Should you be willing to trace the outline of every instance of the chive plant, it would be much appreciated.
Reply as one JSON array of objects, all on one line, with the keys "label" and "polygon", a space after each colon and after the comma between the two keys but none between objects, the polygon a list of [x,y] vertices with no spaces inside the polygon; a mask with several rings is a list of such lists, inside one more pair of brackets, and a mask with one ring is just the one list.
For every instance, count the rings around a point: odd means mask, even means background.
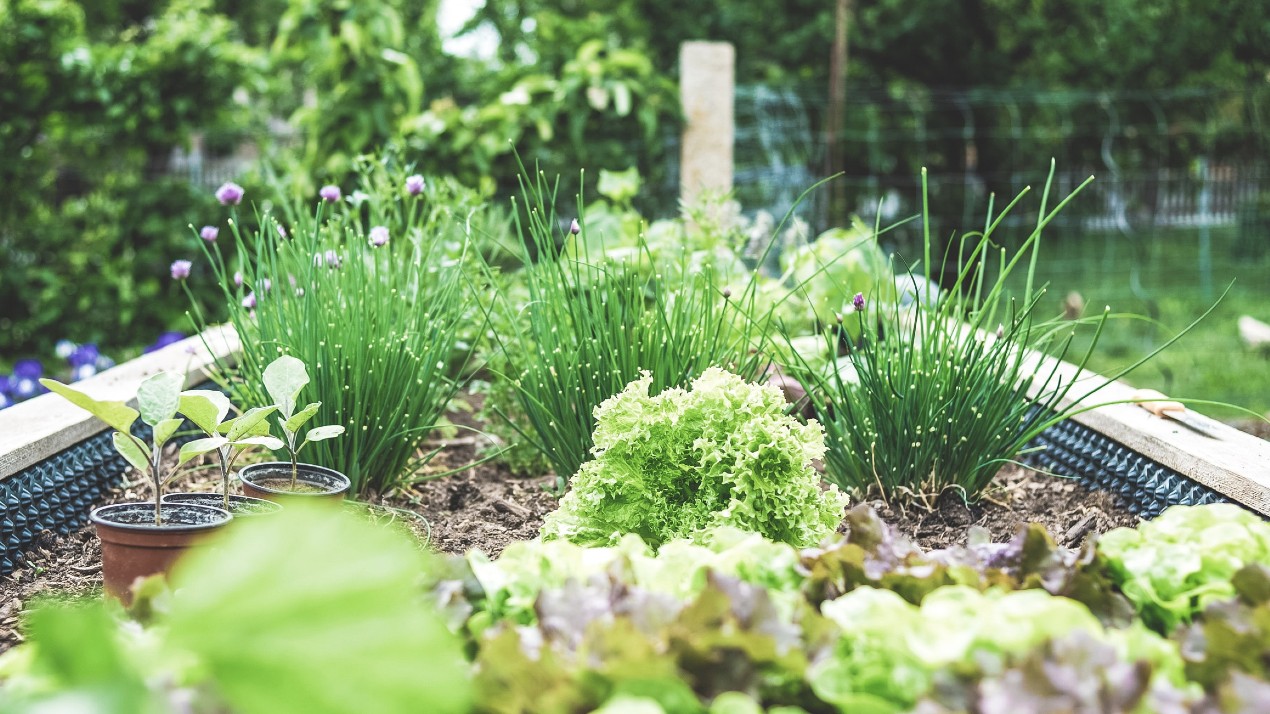
[{"label": "chive plant", "polygon": [[[1044,290],[1033,282],[1044,227],[1089,181],[1080,185],[1051,210],[1046,209],[1053,172],[1051,167],[1034,229],[1012,255],[994,241],[1003,221],[1029,191],[1025,189],[997,216],[990,204],[984,229],[951,241],[941,264],[956,278],[943,297],[902,308],[898,301],[874,301],[862,294],[856,297],[856,309],[825,334],[832,353],[847,352],[827,369],[815,367],[796,355],[789,368],[808,388],[808,397],[827,434],[826,480],[859,495],[876,488],[884,498],[905,493],[919,497],[952,488],[972,499],[982,492],[1003,465],[1024,451],[1028,443],[1048,427],[1088,407],[1062,404],[1074,382],[1061,378],[1054,365],[1039,372],[1031,355],[1041,351],[1067,360],[1077,326],[1093,324],[1093,339],[1074,361],[1083,371],[1111,313],[1076,321],[1036,316]],[[921,283],[933,280],[930,228],[925,229],[919,273],[905,272],[916,294]],[[1134,369],[1184,334],[1186,330],[1119,373],[1100,380],[1092,393]],[[1018,270],[1025,270],[1025,292],[1016,298],[1007,292],[1007,280]],[[926,177],[923,170],[923,216],[927,218]]]},{"label": "chive plant", "polygon": [[264,368],[280,355],[292,355],[310,366],[311,389],[322,401],[318,419],[346,427],[343,439],[312,443],[310,457],[316,463],[343,471],[360,493],[404,487],[416,479],[436,451],[419,450],[430,431],[440,424],[471,351],[463,349],[461,336],[480,332],[479,312],[471,312],[465,275],[473,254],[467,251],[465,220],[476,207],[475,198],[448,185],[425,184],[421,176],[395,177],[381,165],[364,169],[359,187],[346,200],[327,188],[312,214],[288,206],[285,223],[269,212],[257,216],[257,229],[244,229],[235,210],[229,222],[240,260],[236,270],[226,263],[217,243],[204,244],[243,346],[235,364],[218,364],[219,378],[235,398],[244,403],[269,403],[263,380]]},{"label": "chive plant", "polygon": [[[753,284],[732,288],[718,283],[712,270],[683,269],[659,273],[641,237],[637,257],[615,261],[589,252],[587,240],[574,240],[574,250],[561,250],[568,239],[585,230],[585,217],[566,228],[555,212],[557,187],[540,172],[521,181],[524,211],[515,211],[515,225],[522,238],[525,268],[520,273],[521,289],[502,291],[490,309],[500,365],[503,371],[495,377],[509,380],[515,391],[519,417],[515,422],[500,412],[526,441],[546,455],[557,476],[557,493],[563,492],[567,479],[590,457],[595,408],[646,372],[651,373],[654,394],[672,386],[684,386],[712,366],[721,366],[752,380],[762,373],[763,324],[748,315],[754,304]],[[579,197],[579,215],[586,213]]]}]

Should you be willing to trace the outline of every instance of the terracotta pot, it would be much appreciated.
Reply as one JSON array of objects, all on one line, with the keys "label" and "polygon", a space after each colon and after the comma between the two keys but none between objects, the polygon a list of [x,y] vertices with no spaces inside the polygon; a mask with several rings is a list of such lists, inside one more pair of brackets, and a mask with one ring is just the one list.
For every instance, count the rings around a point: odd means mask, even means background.
[{"label": "terracotta pot", "polygon": [[250,465],[241,469],[238,475],[245,495],[273,501],[277,501],[292,498],[343,500],[351,485],[349,478],[340,472],[316,465],[303,463],[297,464],[297,484],[300,488],[294,491],[290,490],[292,471],[290,462],[264,462]]},{"label": "terracotta pot", "polygon": [[221,509],[189,504],[162,505],[163,525],[154,525],[154,502],[116,504],[97,508],[89,515],[101,542],[103,585],[106,593],[129,605],[132,598],[131,587],[137,578],[168,572],[175,561],[189,549],[231,521],[232,515]]},{"label": "terracotta pot", "polygon": [[234,494],[228,495],[228,509],[224,504],[224,498],[221,494],[211,493],[189,493],[179,492],[164,495],[162,499],[163,503],[180,503],[201,505],[226,510],[236,518],[251,518],[280,512],[283,508],[280,504],[263,499]]}]

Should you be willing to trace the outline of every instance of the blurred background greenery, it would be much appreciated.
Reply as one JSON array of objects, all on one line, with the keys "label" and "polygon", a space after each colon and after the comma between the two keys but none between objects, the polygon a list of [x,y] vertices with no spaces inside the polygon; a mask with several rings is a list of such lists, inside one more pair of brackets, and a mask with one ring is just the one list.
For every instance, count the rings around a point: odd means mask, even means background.
[{"label": "blurred background greenery", "polygon": [[[495,199],[516,188],[515,147],[526,162],[564,176],[562,197],[576,193],[578,172],[636,168],[644,181],[635,205],[648,218],[676,214],[679,116],[676,83],[679,44],[694,39],[727,40],[737,47],[737,198],[746,212],[784,213],[800,190],[835,170],[846,175],[796,210],[815,232],[859,215],[867,221],[914,215],[918,169],[930,169],[936,235],[975,228],[991,195],[1012,195],[1058,160],[1062,186],[1094,173],[1099,180],[1054,229],[1043,267],[1058,293],[1149,315],[1176,329],[1203,310],[1232,278],[1239,278],[1226,304],[1149,376],[1150,387],[1270,409],[1266,358],[1237,342],[1233,319],[1243,313],[1269,322],[1265,245],[1270,239],[1267,104],[1270,100],[1270,5],[1262,1],[1140,0],[1037,2],[1030,0],[857,0],[840,16],[831,2],[760,0],[704,6],[665,0],[105,0],[0,0],[0,371],[23,357],[47,357],[58,338],[96,343],[124,358],[165,329],[187,329],[185,300],[167,277],[170,260],[195,255],[191,230],[222,217],[210,193],[230,178],[248,187],[248,202],[268,197],[260,165],[267,161],[285,193],[312,197],[319,185],[346,182],[359,155],[391,146],[425,175],[450,175]],[[829,126],[830,50],[839,21],[847,27],[846,107],[840,126]],[[1168,333],[1145,325],[1125,328],[1124,360]],[[891,234],[890,247],[903,251],[920,225]],[[210,275],[196,271],[190,286],[209,292]]]}]

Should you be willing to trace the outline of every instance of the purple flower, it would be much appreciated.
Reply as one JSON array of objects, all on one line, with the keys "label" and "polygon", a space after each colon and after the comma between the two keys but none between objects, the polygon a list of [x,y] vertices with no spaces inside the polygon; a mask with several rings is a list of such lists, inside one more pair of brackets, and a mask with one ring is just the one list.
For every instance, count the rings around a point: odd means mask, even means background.
[{"label": "purple flower", "polygon": [[71,377],[72,381],[79,381],[93,376],[98,373],[95,364],[82,364],[73,368]]},{"label": "purple flower", "polygon": [[341,265],[341,259],[335,250],[327,250],[324,254],[325,261],[328,268],[339,268]]},{"label": "purple flower", "polygon": [[43,367],[40,361],[32,359],[25,359],[15,363],[13,369],[13,379],[24,379],[37,380],[43,376]]},{"label": "purple flower", "polygon": [[72,353],[76,350],[77,346],[75,343],[67,339],[62,339],[57,342],[55,346],[55,354],[62,359],[68,359]]},{"label": "purple flower", "polygon": [[175,280],[184,280],[188,278],[190,274],[192,265],[191,261],[187,260],[176,260],[170,265],[171,277]]},{"label": "purple flower", "polygon": [[581,229],[579,222],[576,218],[572,220],[569,230],[571,234],[576,236],[580,233]]},{"label": "purple flower", "polygon": [[145,348],[144,352],[147,353],[153,352],[180,341],[185,338],[184,333],[173,331],[169,331],[161,334],[153,344]]},{"label": "purple flower", "polygon": [[32,397],[40,393],[41,387],[36,378],[22,377],[13,382],[12,391],[14,397],[16,401],[21,401]]},{"label": "purple flower", "polygon": [[289,238],[287,232],[281,224],[277,224],[276,227],[278,233],[281,238],[285,239]]},{"label": "purple flower", "polygon": [[0,397],[7,397],[11,392],[12,387],[11,378],[7,375],[0,374]]},{"label": "purple flower", "polygon": [[76,368],[86,365],[90,365],[95,366],[100,354],[97,346],[93,344],[85,344],[80,346],[66,358],[71,367]]},{"label": "purple flower", "polygon": [[369,234],[369,242],[372,247],[383,247],[389,240],[389,230],[384,226],[375,226],[370,229]]},{"label": "purple flower", "polygon": [[254,309],[258,303],[254,292],[249,292],[243,299],[241,303],[244,308],[249,309]]},{"label": "purple flower", "polygon": [[243,274],[239,271],[235,271],[232,278],[233,282],[236,287],[242,287],[244,280]]},{"label": "purple flower", "polygon": [[6,393],[0,392],[0,409],[3,409],[13,405],[14,403]]},{"label": "purple flower", "polygon": [[103,371],[111,368],[116,365],[115,361],[106,355],[100,355],[95,365],[98,371]]},{"label": "purple flower", "polygon": [[863,293],[858,293],[853,297],[852,304],[857,313],[865,309],[866,302]]},{"label": "purple flower", "polygon": [[405,181],[405,190],[412,196],[417,196],[423,191],[425,182],[423,176],[417,174],[406,177]]},{"label": "purple flower", "polygon": [[215,196],[221,205],[239,205],[244,195],[244,189],[238,184],[231,182],[227,182],[220,186],[215,192]]},{"label": "purple flower", "polygon": [[220,230],[214,226],[207,225],[202,227],[200,231],[200,237],[207,242],[211,243],[216,241]]},{"label": "purple flower", "polygon": [[338,186],[332,185],[324,185],[319,191],[319,196],[325,201],[329,203],[335,203],[341,200],[342,194]]},{"label": "purple flower", "polygon": [[262,278],[259,284],[259,288],[261,293],[268,293],[271,289],[272,285],[271,281],[267,278]]}]

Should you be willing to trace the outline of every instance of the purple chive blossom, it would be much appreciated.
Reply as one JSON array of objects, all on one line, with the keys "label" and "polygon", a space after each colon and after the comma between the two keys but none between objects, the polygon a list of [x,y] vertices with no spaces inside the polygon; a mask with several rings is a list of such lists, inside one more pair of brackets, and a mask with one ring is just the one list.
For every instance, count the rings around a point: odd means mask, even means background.
[{"label": "purple chive blossom", "polygon": [[271,290],[272,284],[270,279],[266,278],[262,278],[259,284],[259,288],[261,293],[267,293]]},{"label": "purple chive blossom", "polygon": [[176,260],[170,265],[171,277],[175,280],[184,280],[188,278],[190,274],[192,266],[192,262],[188,260]]},{"label": "purple chive blossom", "polygon": [[423,191],[425,182],[423,176],[416,174],[410,176],[405,179],[405,190],[412,196],[417,196]]},{"label": "purple chive blossom", "polygon": [[100,353],[97,346],[93,344],[85,344],[80,346],[67,357],[67,361],[74,369],[85,365],[95,366],[100,356]]},{"label": "purple chive blossom", "polygon": [[853,308],[858,312],[863,311],[865,308],[866,302],[863,293],[856,293],[852,301]]},{"label": "purple chive blossom", "polygon": [[233,283],[236,287],[240,287],[244,284],[244,279],[243,274],[239,271],[235,271],[232,277]]},{"label": "purple chive blossom", "polygon": [[580,233],[581,229],[579,222],[576,218],[572,220],[569,230],[571,234],[576,236]]},{"label": "purple chive blossom", "polygon": [[381,247],[387,244],[389,240],[389,230],[384,226],[375,226],[370,229],[369,234],[369,242],[372,247]]},{"label": "purple chive blossom", "polygon": [[218,238],[219,230],[217,227],[208,225],[209,226],[203,226],[200,231],[200,237],[205,241],[209,243],[215,242]]},{"label": "purple chive blossom", "polygon": [[327,250],[324,254],[325,262],[328,268],[334,269],[341,267],[341,259],[335,250]]},{"label": "purple chive blossom", "polygon": [[284,239],[288,238],[288,234],[284,227],[280,223],[276,227],[278,233],[280,237]]},{"label": "purple chive blossom", "polygon": [[220,186],[215,192],[215,196],[221,205],[239,205],[244,195],[244,189],[238,184],[231,182],[227,182]]},{"label": "purple chive blossom", "polygon": [[319,195],[325,202],[334,203],[340,201],[342,194],[338,186],[332,185],[324,185],[319,191]]},{"label": "purple chive blossom", "polygon": [[242,299],[242,306],[247,309],[254,309],[258,303],[254,292],[250,292]]}]

